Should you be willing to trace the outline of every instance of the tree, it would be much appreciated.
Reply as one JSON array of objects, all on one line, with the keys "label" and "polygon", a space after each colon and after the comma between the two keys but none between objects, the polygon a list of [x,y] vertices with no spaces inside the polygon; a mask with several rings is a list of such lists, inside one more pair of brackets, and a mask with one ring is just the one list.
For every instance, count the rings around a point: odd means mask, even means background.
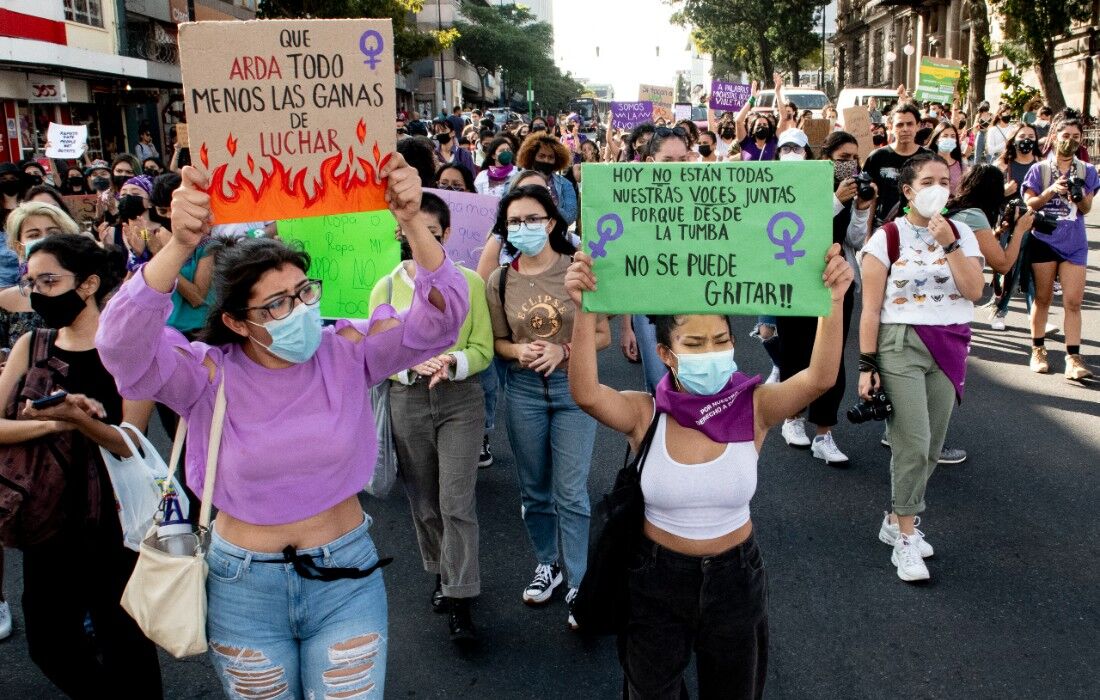
[{"label": "tree", "polygon": [[1061,0],[1035,3],[1030,0],[992,0],[1003,19],[1005,36],[1009,41],[1016,42],[1025,49],[1029,60],[1035,67],[1047,104],[1056,112],[1065,108],[1065,98],[1056,73],[1054,50],[1057,42],[1069,32],[1073,23],[1087,21],[1090,16],[1092,3],[1088,0]]},{"label": "tree", "polygon": [[394,51],[398,70],[402,71],[414,62],[448,47],[454,38],[452,33],[421,32],[417,27],[413,14],[423,9],[424,0],[261,0],[256,16],[263,19],[302,18],[388,18],[392,20],[395,46]]},{"label": "tree", "polygon": [[985,86],[990,55],[989,32],[989,20],[985,0],[967,0],[971,23],[968,63],[968,78],[967,109],[969,114],[975,115],[979,104],[985,100]]}]

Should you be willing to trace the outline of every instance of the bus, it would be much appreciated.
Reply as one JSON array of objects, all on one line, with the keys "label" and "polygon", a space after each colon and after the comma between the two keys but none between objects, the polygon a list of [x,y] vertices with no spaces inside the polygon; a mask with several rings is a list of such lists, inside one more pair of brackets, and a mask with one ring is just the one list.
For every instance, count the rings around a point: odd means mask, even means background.
[{"label": "bus", "polygon": [[582,119],[582,131],[592,132],[597,131],[604,116],[608,113],[610,106],[608,101],[590,97],[582,97],[569,102],[569,113],[577,113]]}]

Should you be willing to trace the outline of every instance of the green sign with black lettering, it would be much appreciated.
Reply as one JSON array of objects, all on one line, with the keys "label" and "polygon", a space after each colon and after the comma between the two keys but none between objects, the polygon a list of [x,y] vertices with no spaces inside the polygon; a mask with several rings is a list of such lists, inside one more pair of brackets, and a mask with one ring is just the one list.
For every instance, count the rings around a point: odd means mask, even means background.
[{"label": "green sign with black lettering", "polygon": [[821,316],[830,313],[831,297],[822,280],[826,254],[832,242],[833,196],[833,167],[829,161],[776,161],[702,164],[677,163],[587,164],[582,167],[582,250],[592,257],[599,290],[584,295],[584,309],[595,312],[664,314],[707,313],[748,315]]}]

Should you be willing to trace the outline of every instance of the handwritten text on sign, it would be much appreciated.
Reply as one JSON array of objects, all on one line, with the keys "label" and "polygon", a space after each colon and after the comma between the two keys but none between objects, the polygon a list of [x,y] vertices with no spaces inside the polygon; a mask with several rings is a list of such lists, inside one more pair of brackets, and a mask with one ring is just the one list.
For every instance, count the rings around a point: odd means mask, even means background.
[{"label": "handwritten text on sign", "polygon": [[584,295],[585,310],[608,313],[701,313],[818,316],[830,313],[830,294],[823,284],[824,257],[832,241],[832,167],[826,160],[801,162],[689,164],[619,164],[582,167],[585,186],[582,215],[585,252],[592,256],[599,290]]},{"label": "handwritten text on sign", "polygon": [[640,101],[636,102],[611,102],[612,126],[621,129],[630,130],[641,124],[652,121],[653,116],[653,104],[648,101]]},{"label": "handwritten text on sign", "polygon": [[726,111],[733,111],[740,110],[747,101],[751,95],[751,85],[718,80],[713,80],[712,83],[709,104],[709,108]]},{"label": "handwritten text on sign", "polygon": [[309,277],[323,280],[323,293],[321,303],[321,315],[326,318],[338,319],[342,318],[363,319],[369,318],[369,296],[377,280],[391,272],[400,260],[400,246],[395,236],[397,222],[388,210],[367,213],[335,215],[278,221],[279,236],[289,243],[297,242],[312,258]]},{"label": "handwritten text on sign", "polygon": [[380,210],[386,207],[379,171],[394,146],[393,116],[395,112],[394,59],[391,20],[325,20],[276,20],[188,23],[180,27],[179,38],[190,147],[194,163],[211,173],[211,205],[217,224]]},{"label": "handwritten text on sign", "polygon": [[64,125],[51,122],[48,127],[47,133],[46,156],[50,158],[61,159],[78,159],[86,149],[88,130],[87,125]]},{"label": "handwritten text on sign", "polygon": [[488,235],[495,223],[499,201],[499,197],[448,190],[427,189],[424,192],[430,192],[438,196],[446,202],[450,210],[450,234],[445,244],[446,253],[456,264],[460,264],[472,270],[476,269]]}]

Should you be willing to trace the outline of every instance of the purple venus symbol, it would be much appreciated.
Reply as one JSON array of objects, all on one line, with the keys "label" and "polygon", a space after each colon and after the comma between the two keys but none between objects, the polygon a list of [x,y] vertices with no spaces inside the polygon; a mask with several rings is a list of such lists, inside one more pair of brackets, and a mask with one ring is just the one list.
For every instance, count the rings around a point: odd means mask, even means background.
[{"label": "purple venus symbol", "polygon": [[[788,266],[793,266],[796,259],[805,256],[806,250],[795,250],[794,245],[802,238],[805,228],[803,220],[793,212],[777,212],[769,221],[767,227],[767,233],[770,240],[776,245],[782,248],[782,252],[774,254],[775,259],[784,260]],[[789,223],[780,226],[780,220],[789,219]],[[777,238],[776,228],[781,228],[782,234]],[[791,234],[791,223],[796,228],[795,233]]]},{"label": "purple venus symbol", "polygon": [[600,258],[606,256],[606,244],[617,239],[622,235],[624,229],[622,220],[618,214],[612,213],[608,213],[599,218],[597,222],[596,227],[599,237],[597,241],[588,243],[592,258]]},{"label": "purple venus symbol", "polygon": [[[383,51],[384,43],[382,36],[378,31],[372,29],[364,32],[361,37],[359,43],[360,51],[368,58],[363,62],[369,65],[370,70],[375,70],[377,65],[380,61],[379,57]],[[370,39],[374,39],[374,44],[369,46],[368,42]]]}]

